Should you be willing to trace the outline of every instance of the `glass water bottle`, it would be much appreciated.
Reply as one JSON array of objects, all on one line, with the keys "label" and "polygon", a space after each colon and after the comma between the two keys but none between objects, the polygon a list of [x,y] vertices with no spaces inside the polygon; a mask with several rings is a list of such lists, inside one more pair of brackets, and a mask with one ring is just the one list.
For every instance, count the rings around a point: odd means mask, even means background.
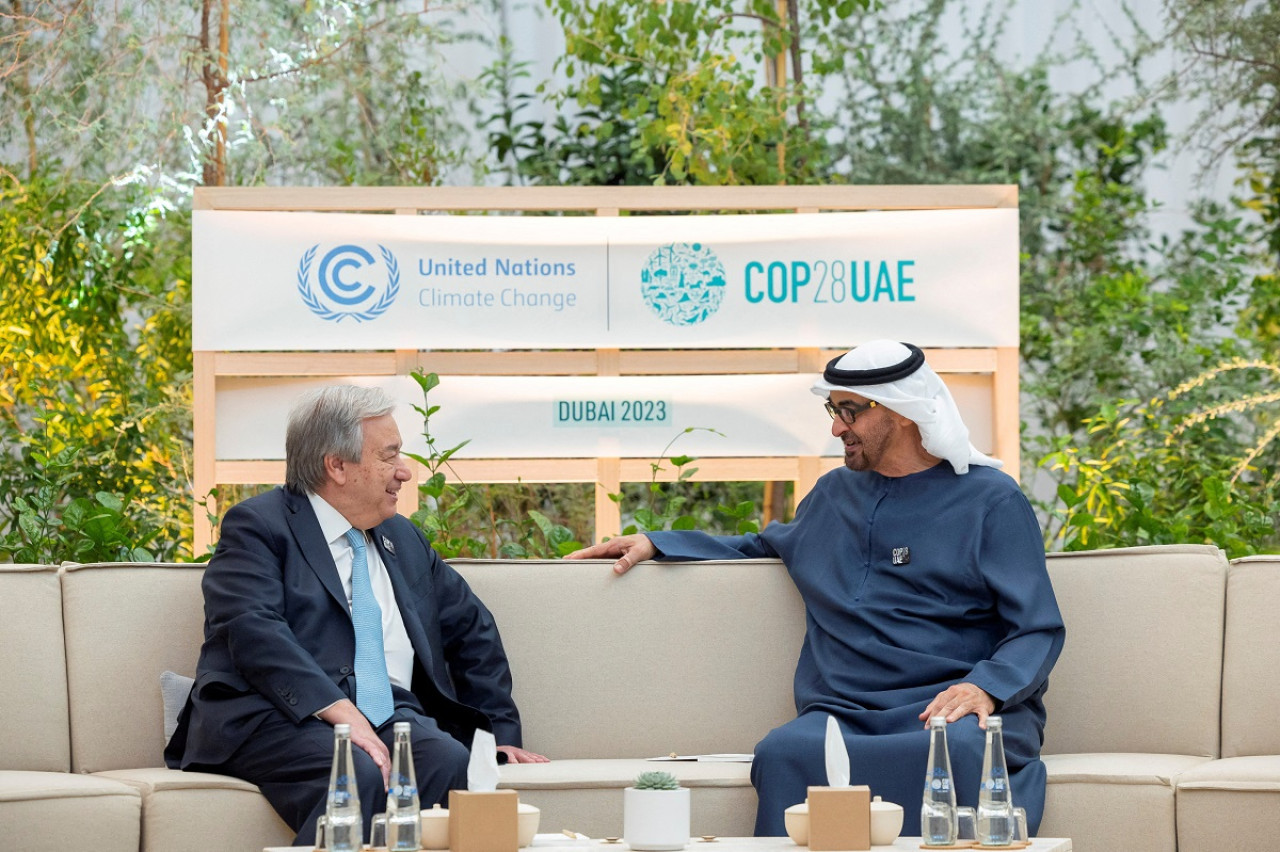
[{"label": "glass water bottle", "polygon": [[921,814],[921,830],[924,843],[933,846],[944,846],[953,844],[956,839],[956,802],[947,743],[945,716],[938,715],[930,718],[930,743]]},{"label": "glass water bottle", "polygon": [[412,754],[409,722],[395,722],[394,727],[394,742],[386,806],[387,828],[387,845],[389,852],[416,852],[420,847],[420,807]]},{"label": "glass water bottle", "polygon": [[1012,797],[1003,742],[1002,716],[989,716],[987,720],[986,738],[976,820],[977,843],[989,846],[1004,846],[1013,843],[1015,821]]},{"label": "glass water bottle", "polygon": [[334,751],[326,809],[326,844],[329,852],[360,852],[363,846],[362,837],[363,833],[362,816],[358,789],[353,763],[350,724],[335,724],[334,729]]}]

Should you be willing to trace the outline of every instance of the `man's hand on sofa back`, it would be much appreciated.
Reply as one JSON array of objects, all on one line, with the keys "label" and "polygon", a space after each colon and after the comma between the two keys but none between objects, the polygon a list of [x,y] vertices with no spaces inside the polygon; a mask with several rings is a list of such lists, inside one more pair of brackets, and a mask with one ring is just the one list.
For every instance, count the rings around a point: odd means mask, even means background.
[{"label": "man's hand on sofa back", "polygon": [[593,559],[618,558],[613,567],[614,572],[619,575],[625,574],[632,567],[642,561],[653,558],[658,552],[648,537],[642,534],[614,537],[607,541],[578,550],[567,555],[565,559]]}]

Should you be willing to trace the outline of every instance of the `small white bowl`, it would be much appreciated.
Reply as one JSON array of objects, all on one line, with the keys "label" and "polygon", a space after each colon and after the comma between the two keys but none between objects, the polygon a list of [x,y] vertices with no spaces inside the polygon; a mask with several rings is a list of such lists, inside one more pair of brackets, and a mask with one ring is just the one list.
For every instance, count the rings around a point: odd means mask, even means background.
[{"label": "small white bowl", "polygon": [[422,848],[426,850],[447,850],[449,846],[449,809],[441,807],[437,802],[431,809],[424,809],[420,811],[421,841]]},{"label": "small white bowl", "polygon": [[523,848],[528,847],[533,841],[538,829],[540,821],[540,810],[535,806],[523,803],[518,803],[517,813],[518,829],[518,847]]},{"label": "small white bowl", "polygon": [[807,801],[788,807],[784,812],[784,821],[787,834],[797,846],[807,846],[809,841],[809,806]]},{"label": "small white bowl", "polygon": [[904,819],[904,811],[901,805],[890,802],[883,802],[880,796],[875,796],[870,805],[870,834],[871,844],[875,846],[887,846],[892,845],[900,834]]}]

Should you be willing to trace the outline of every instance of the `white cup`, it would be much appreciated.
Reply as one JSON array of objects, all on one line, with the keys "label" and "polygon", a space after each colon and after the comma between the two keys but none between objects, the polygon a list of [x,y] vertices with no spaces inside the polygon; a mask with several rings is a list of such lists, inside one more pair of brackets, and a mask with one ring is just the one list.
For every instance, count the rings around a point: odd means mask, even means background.
[{"label": "white cup", "polygon": [[437,802],[431,809],[420,810],[421,838],[422,848],[426,850],[447,850],[449,846],[449,809],[441,807]]},{"label": "white cup", "polygon": [[523,848],[528,847],[533,841],[538,829],[540,821],[540,810],[535,806],[523,803],[518,803],[517,811],[518,833],[518,847]]},{"label": "white cup", "polygon": [[799,846],[807,846],[809,841],[809,807],[807,801],[786,808],[784,812],[784,823],[786,832],[795,844]]},{"label": "white cup", "polygon": [[880,796],[875,796],[870,806],[870,836],[871,844],[877,846],[888,846],[893,844],[901,831],[904,819],[904,811],[901,805],[883,801]]}]

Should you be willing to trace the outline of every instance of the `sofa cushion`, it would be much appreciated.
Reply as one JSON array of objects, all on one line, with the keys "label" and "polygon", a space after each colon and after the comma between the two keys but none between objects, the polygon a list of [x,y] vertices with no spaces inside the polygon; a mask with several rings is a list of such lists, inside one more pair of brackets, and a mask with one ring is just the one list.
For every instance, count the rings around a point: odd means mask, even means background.
[{"label": "sofa cushion", "polygon": [[640,759],[565,759],[543,764],[508,764],[500,767],[500,787],[521,790],[584,788],[620,790],[632,784],[637,776],[643,772],[657,770],[670,772],[686,787],[750,787],[750,763],[681,761],[657,762]]},{"label": "sofa cushion", "polygon": [[1103,753],[1050,755],[1043,756],[1048,775],[1045,812],[1038,832],[1039,836],[1072,837],[1074,852],[1167,852],[1178,848],[1174,785],[1176,778],[1184,771],[1211,762],[1208,758],[1166,754]]},{"label": "sofa cushion", "polygon": [[177,720],[189,696],[194,683],[194,678],[172,672],[166,670],[160,674],[160,685],[163,713],[163,729],[164,739],[166,744],[177,728]]},{"label": "sofa cushion", "polygon": [[69,689],[75,700],[70,708],[73,771],[92,773],[112,769],[162,766],[165,745],[162,695],[157,687],[161,673],[167,670],[193,676],[203,632],[202,564],[171,565],[152,563],[103,563],[65,566],[62,577]]},{"label": "sofa cushion", "polygon": [[1073,852],[1170,852],[1181,849],[1178,841],[1173,787],[1162,784],[1141,784],[1119,785],[1088,782],[1055,783],[1051,780],[1047,791],[1045,810],[1038,832],[1040,837],[1071,837]]},{"label": "sofa cushion", "polygon": [[608,760],[567,759],[544,764],[504,765],[501,769],[500,787],[518,790],[521,801],[539,807],[542,812],[540,832],[553,832],[566,829],[597,837],[622,835],[622,791],[642,772],[657,769],[672,772],[691,793],[691,830],[693,835],[748,836],[753,834],[757,797],[749,779],[750,763],[672,762],[653,762],[642,760]]},{"label": "sofa cushion", "polygon": [[1280,793],[1280,755],[1253,756],[1221,759],[1204,763],[1179,775],[1177,779],[1178,791],[1223,791]]},{"label": "sofa cushion", "polygon": [[96,776],[132,786],[142,795],[143,852],[208,852],[211,838],[217,838],[217,849],[229,852],[258,852],[268,846],[283,846],[292,843],[294,833],[275,812],[255,785],[229,776],[155,768],[104,771]]},{"label": "sofa cushion", "polygon": [[208,790],[225,790],[260,794],[259,788],[254,784],[229,775],[168,769],[163,767],[103,771],[90,776],[107,779],[128,785],[145,794],[193,789]]},{"label": "sofa cushion", "polygon": [[459,560],[452,562],[494,614],[512,664],[514,693],[524,724],[524,746],[553,758],[640,758],[677,753],[751,752],[767,732],[795,716],[791,686],[805,628],[804,606],[782,563],[777,560],[642,564],[620,578],[612,573],[610,560],[496,562]]},{"label": "sofa cushion", "polygon": [[1219,754],[1220,696],[1227,561],[1220,550],[1211,546],[1171,545],[1049,555],[1047,564],[1068,631],[1063,652],[1050,676],[1045,702],[1048,716],[1043,751],[1047,754],[1122,752],[1159,753],[1213,757]]},{"label": "sofa cushion", "polygon": [[1211,763],[1212,759],[1195,756],[1167,754],[1121,753],[1076,753],[1056,755],[1041,755],[1046,766],[1049,785],[1075,783],[1125,785],[1158,785],[1172,789],[1176,779],[1189,770]]},{"label": "sofa cushion", "polygon": [[0,827],[4,828],[0,848],[25,852],[60,852],[71,849],[93,850],[97,852],[139,852],[141,797],[136,789],[112,780],[63,772],[0,771]]},{"label": "sofa cushion", "polygon": [[7,771],[0,771],[0,802],[8,803],[65,797],[86,799],[98,797],[122,797],[136,802],[139,798],[137,791],[128,785],[109,779],[63,772]]},{"label": "sofa cushion", "polygon": [[0,769],[67,771],[71,760],[68,700],[61,597],[57,567],[9,564],[0,566],[0,682],[0,719],[4,719],[4,731],[0,736]]},{"label": "sofa cushion", "polygon": [[1280,844],[1280,756],[1265,755],[1229,758],[1213,761],[1182,774],[1177,780],[1178,852],[1215,852],[1226,849],[1236,852],[1274,852]]},{"label": "sofa cushion", "polygon": [[1280,608],[1280,555],[1241,558],[1233,562],[1228,572],[1223,680],[1222,757],[1280,754],[1280,732],[1275,724],[1267,724],[1280,700],[1280,641],[1262,641],[1275,635],[1276,613]]}]

